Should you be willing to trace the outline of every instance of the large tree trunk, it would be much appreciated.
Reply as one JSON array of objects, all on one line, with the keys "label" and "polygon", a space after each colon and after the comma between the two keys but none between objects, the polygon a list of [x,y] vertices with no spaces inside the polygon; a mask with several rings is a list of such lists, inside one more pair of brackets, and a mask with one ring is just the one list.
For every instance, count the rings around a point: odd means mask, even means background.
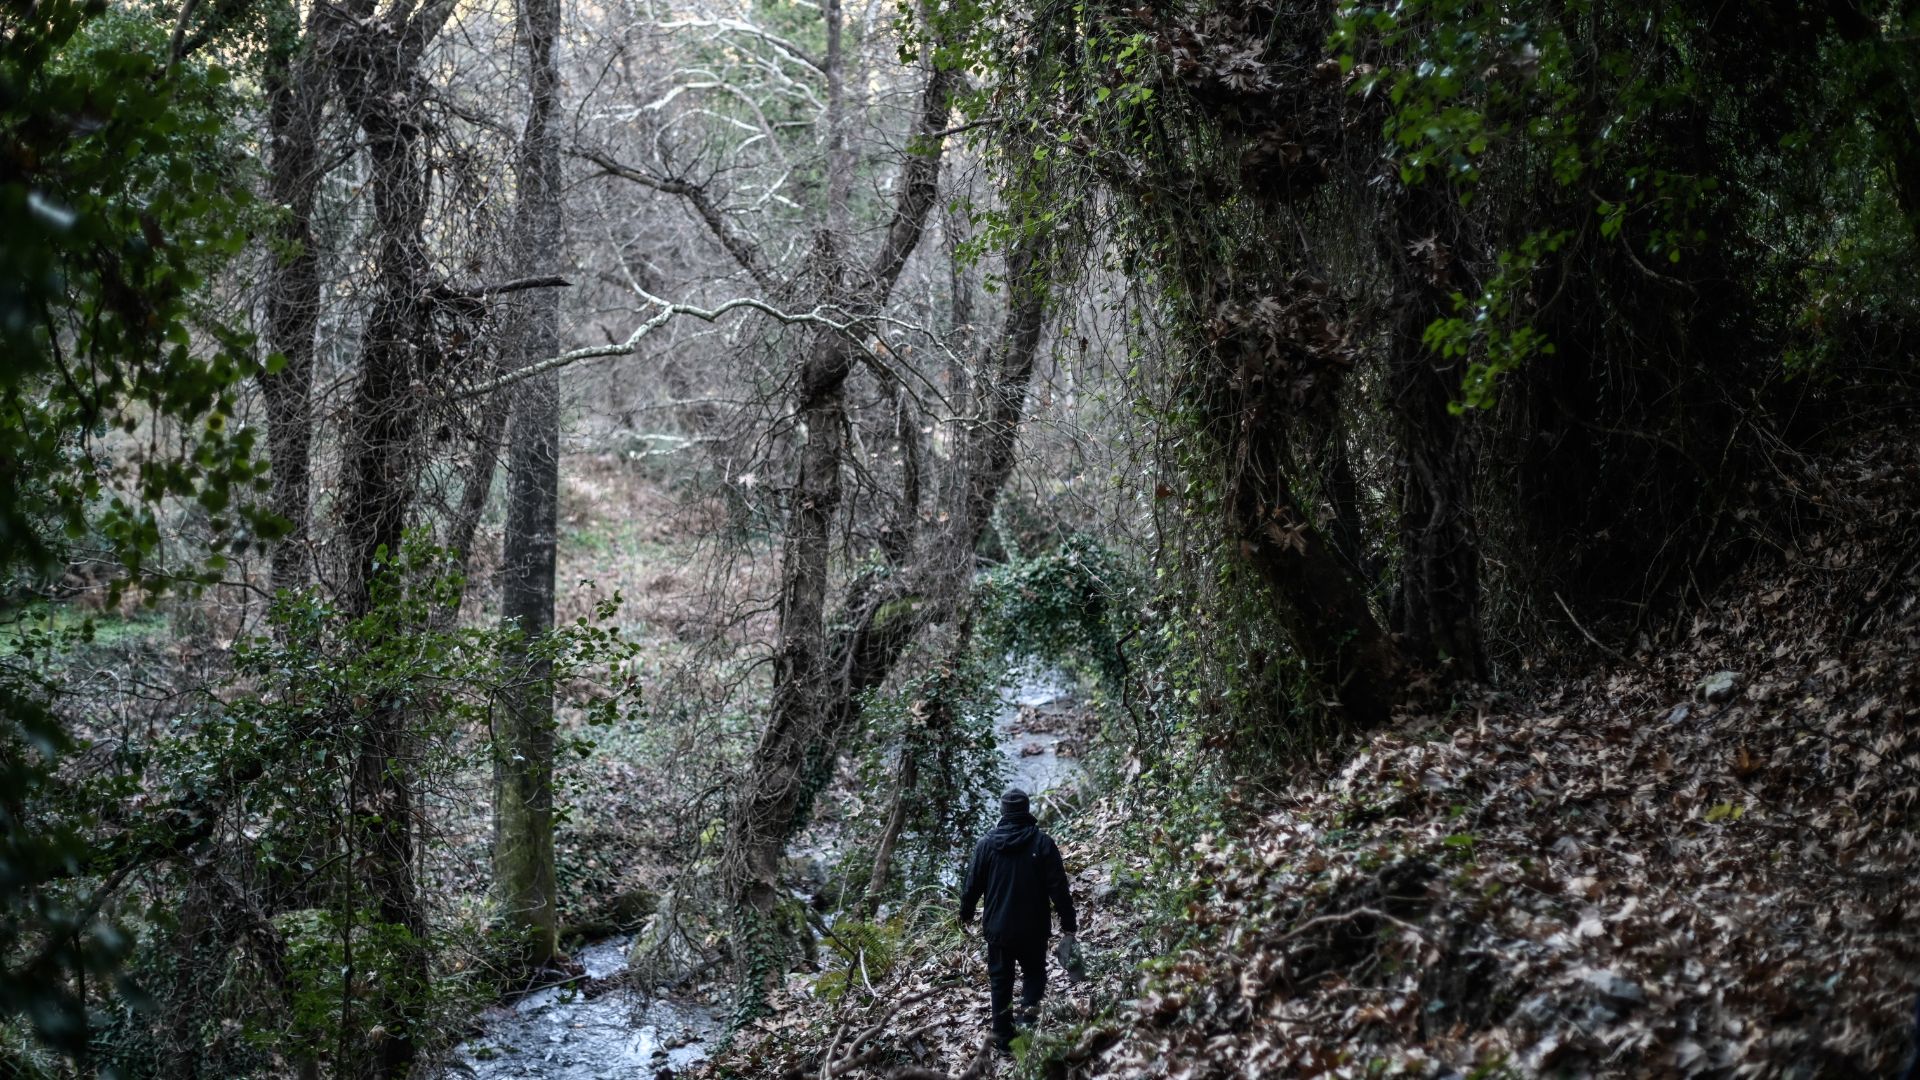
[{"label": "large tree trunk", "polygon": [[746,793],[735,800],[730,829],[729,890],[735,902],[760,915],[770,915],[778,898],[779,861],[804,799],[810,794],[804,766],[827,726],[830,672],[827,662],[826,616],[831,534],[842,495],[841,469],[846,439],[845,381],[851,369],[854,345],[832,331],[817,332],[801,375],[797,416],[805,433],[783,547],[779,640],[769,722],[750,762]]},{"label": "large tree trunk", "polygon": [[[783,651],[776,661],[773,715],[748,772],[749,796],[736,802],[729,840],[729,890],[738,901],[765,916],[777,901],[780,860],[793,826],[809,812],[815,791],[856,719],[860,697],[883,683],[920,630],[951,613],[972,572],[972,554],[1010,472],[1044,319],[1050,266],[1045,237],[1029,237],[1009,259],[1012,298],[1003,335],[980,391],[980,406],[958,452],[959,475],[945,489],[953,507],[941,528],[923,530],[910,566],[890,577],[885,585],[855,590],[827,633],[825,621],[829,538],[840,493],[839,471],[844,444],[844,400],[840,394],[812,399],[834,410],[836,438],[821,438],[815,413],[806,413],[810,456],[805,453],[789,532],[782,613]],[[759,978],[777,977],[778,971],[761,970]],[[803,379],[803,392],[817,385]]]},{"label": "large tree trunk", "polygon": [[[361,348],[361,369],[343,435],[342,535],[347,557],[347,611],[356,617],[373,610],[379,585],[398,565],[404,528],[416,485],[424,385],[441,365],[429,297],[433,274],[422,234],[429,194],[421,126],[420,52],[438,23],[423,28],[421,21],[446,10],[428,7],[402,29],[369,17],[355,22],[345,33],[335,66],[341,97],[365,135],[377,242],[377,286]],[[353,842],[360,877],[380,922],[403,933],[393,965],[383,972],[373,1004],[382,1035],[373,1045],[382,1076],[405,1077],[417,1058],[421,1013],[429,981],[425,920],[414,872],[416,806],[408,713],[382,706],[367,716],[351,784],[355,819]]]},{"label": "large tree trunk", "polygon": [[[524,935],[525,961],[534,967],[550,962],[557,951],[557,909],[553,811],[554,723],[550,661],[528,651],[528,644],[554,627],[558,474],[559,402],[557,372],[523,382],[516,405],[510,454],[502,610],[503,622],[518,629],[512,660],[524,674],[509,694],[495,748],[495,817],[494,858],[496,882],[507,921]],[[556,271],[563,237],[560,154],[555,121],[560,87],[553,53],[560,17],[558,0],[520,0],[521,34],[528,48],[531,101],[517,169],[518,200],[513,233],[515,276],[527,278]],[[519,306],[511,341],[521,366],[559,352],[559,292],[542,288]]]},{"label": "large tree trunk", "polygon": [[1387,721],[1402,689],[1403,673],[1398,649],[1371,609],[1362,582],[1313,521],[1294,488],[1302,472],[1294,459],[1293,435],[1329,427],[1314,415],[1337,407],[1337,389],[1351,360],[1344,327],[1336,317],[1323,285],[1303,275],[1282,282],[1221,280],[1213,285],[1208,309],[1195,314],[1209,332],[1204,355],[1206,424],[1217,441],[1225,465],[1223,501],[1230,538],[1265,587],[1292,647],[1333,695],[1350,727],[1375,726]]},{"label": "large tree trunk", "polygon": [[1472,474],[1466,418],[1453,415],[1448,407],[1460,387],[1460,365],[1443,361],[1423,343],[1428,323],[1451,309],[1450,299],[1464,254],[1453,201],[1444,189],[1426,186],[1402,192],[1393,209],[1393,226],[1382,231],[1395,302],[1390,328],[1387,388],[1388,404],[1402,458],[1397,536],[1401,560],[1391,619],[1408,659],[1472,681],[1485,677],[1486,665],[1480,630],[1479,546],[1472,509]]},{"label": "large tree trunk", "polygon": [[1364,591],[1337,554],[1295,505],[1285,479],[1272,471],[1259,480],[1247,476],[1237,485],[1229,507],[1230,522],[1244,553],[1273,598],[1275,611],[1296,651],[1332,691],[1349,725],[1368,728],[1387,722],[1404,681],[1398,651],[1367,605]]},{"label": "large tree trunk", "polygon": [[269,47],[266,74],[269,136],[269,194],[286,212],[277,231],[266,290],[266,347],[282,359],[280,367],[259,377],[267,410],[272,510],[290,526],[273,552],[269,584],[274,590],[303,588],[309,579],[308,534],[312,423],[310,407],[321,285],[312,225],[313,210],[322,176],[320,140],[327,82],[327,20],[315,12],[302,36],[294,6],[288,3],[269,24],[284,28]]}]

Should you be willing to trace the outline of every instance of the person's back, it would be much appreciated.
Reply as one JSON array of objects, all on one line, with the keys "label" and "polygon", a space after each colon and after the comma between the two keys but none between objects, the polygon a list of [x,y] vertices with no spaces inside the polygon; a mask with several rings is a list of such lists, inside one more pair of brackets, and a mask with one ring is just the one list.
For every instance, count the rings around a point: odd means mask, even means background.
[{"label": "person's back", "polygon": [[976,906],[983,903],[982,930],[986,940],[994,1031],[1003,1047],[1014,1033],[1011,999],[1015,966],[1021,973],[1023,1008],[1031,1014],[1044,994],[1046,945],[1051,934],[1053,915],[1058,914],[1062,933],[1070,942],[1076,931],[1076,918],[1059,849],[1052,838],[1039,830],[1024,792],[1014,788],[1001,798],[1001,821],[977,842],[962,893],[959,917],[963,926],[971,923]]}]

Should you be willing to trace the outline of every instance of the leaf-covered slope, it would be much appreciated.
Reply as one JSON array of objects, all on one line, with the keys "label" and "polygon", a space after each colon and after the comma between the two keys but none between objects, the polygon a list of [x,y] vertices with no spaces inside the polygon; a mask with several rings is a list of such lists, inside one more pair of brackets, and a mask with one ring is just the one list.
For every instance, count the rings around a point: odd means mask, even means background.
[{"label": "leaf-covered slope", "polygon": [[[1411,716],[1325,773],[1280,793],[1245,827],[1203,837],[1186,852],[1118,849],[1144,801],[1118,791],[1077,821],[1063,847],[1082,898],[1095,981],[1054,995],[1030,1053],[1016,1066],[984,1063],[985,980],[972,947],[949,938],[896,967],[890,980],[829,1006],[798,992],[739,1041],[723,1068],[748,1075],[833,1075],[915,1077],[993,1075],[1207,1078],[1328,1075],[1885,1076],[1906,1062],[1920,968],[1920,881],[1914,871],[1920,693],[1920,466],[1909,451],[1873,450],[1798,476],[1825,517],[1696,611],[1683,641],[1538,690],[1494,693],[1448,717]],[[1112,884],[1152,863],[1186,868],[1144,895]]]},{"label": "leaf-covered slope", "polygon": [[1195,922],[1209,930],[1166,980],[1143,993],[1125,1041],[1102,1059],[1098,1075],[1215,1076],[1361,1074],[1381,1059],[1412,1071],[1454,1072],[1501,1064],[1522,1074],[1673,1075],[1890,1075],[1905,1059],[1920,968],[1920,879],[1914,875],[1920,597],[1916,593],[1920,467],[1875,453],[1839,465],[1821,496],[1839,521],[1768,562],[1697,614],[1683,646],[1564,685],[1534,702],[1487,700],[1472,717],[1379,736],[1329,783],[1294,790],[1245,836],[1197,848]]}]

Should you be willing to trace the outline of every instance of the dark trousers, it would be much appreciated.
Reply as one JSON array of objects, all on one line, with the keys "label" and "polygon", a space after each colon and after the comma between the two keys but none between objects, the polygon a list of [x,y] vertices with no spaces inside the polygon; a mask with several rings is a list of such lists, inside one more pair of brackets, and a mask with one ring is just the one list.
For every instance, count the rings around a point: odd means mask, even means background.
[{"label": "dark trousers", "polygon": [[1022,1011],[1032,1011],[1044,997],[1046,976],[1046,939],[1031,941],[987,942],[987,960],[993,1016],[993,1029],[996,1036],[1011,1037],[1014,1033],[1014,1019],[1011,1006],[1016,965],[1020,972]]}]

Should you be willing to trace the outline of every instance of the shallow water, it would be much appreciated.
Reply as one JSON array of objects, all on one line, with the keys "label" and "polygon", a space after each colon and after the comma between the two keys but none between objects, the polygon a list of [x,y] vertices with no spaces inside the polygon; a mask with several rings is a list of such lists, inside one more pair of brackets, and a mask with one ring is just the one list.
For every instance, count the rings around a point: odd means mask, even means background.
[{"label": "shallow water", "polygon": [[[484,1033],[460,1047],[447,1077],[471,1076],[489,1080],[634,1080],[638,1078],[666,1078],[684,1074],[707,1057],[707,1044],[719,1035],[720,1025],[702,1005],[666,998],[645,998],[627,986],[613,986],[593,996],[574,987],[551,987],[489,1009],[478,1018]],[[632,938],[616,936],[585,947],[576,956],[592,981],[623,972]]]},{"label": "shallow water", "polygon": [[1029,667],[1017,669],[1001,696],[1004,706],[994,722],[1000,748],[1006,763],[1008,785],[1022,788],[1032,796],[1041,796],[1076,785],[1085,771],[1072,752],[1077,746],[1068,745],[1069,754],[1062,756],[1062,744],[1075,742],[1065,733],[1055,729],[1065,726],[1067,717],[1076,700],[1077,687],[1072,677],[1056,668]]}]

